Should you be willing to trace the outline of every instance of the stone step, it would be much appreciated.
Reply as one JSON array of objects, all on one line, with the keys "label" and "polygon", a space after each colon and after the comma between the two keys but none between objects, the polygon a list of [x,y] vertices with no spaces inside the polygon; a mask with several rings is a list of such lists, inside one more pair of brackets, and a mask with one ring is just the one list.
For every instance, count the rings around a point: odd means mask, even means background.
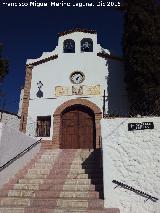
[{"label": "stone step", "polygon": [[7,188],[6,186],[6,190],[14,189],[17,190],[55,190],[59,191],[61,190],[66,191],[64,190],[69,191],[87,191],[98,190],[102,190],[102,185],[92,185],[88,184],[84,185],[74,185],[68,184],[60,185],[44,184],[41,185],[37,184],[11,184],[10,186],[9,184]]},{"label": "stone step", "polygon": [[37,190],[39,191],[29,190],[11,190],[7,191],[1,191],[0,194],[1,197],[18,197],[23,198],[27,197],[34,198],[82,198],[93,199],[99,198],[99,193],[95,191],[89,191],[91,192],[85,191],[62,191],[52,190],[48,191],[42,190],[44,191]]},{"label": "stone step", "polygon": [[[87,161],[93,160],[93,161],[97,159],[100,159],[100,155],[96,154],[92,155],[82,155],[84,154],[77,156],[74,157],[74,160],[76,160],[80,159],[84,161],[84,160]],[[65,159],[65,158],[64,157],[64,159]]]},{"label": "stone step", "polygon": [[75,164],[73,164],[69,167],[72,169],[81,169],[79,168],[86,169],[100,169],[100,165],[98,164],[83,164],[79,165]]},{"label": "stone step", "polygon": [[43,158],[42,157],[38,159],[37,162],[46,162],[47,161],[53,164],[54,164],[54,163],[56,159],[56,157],[51,157],[53,158],[49,157]]},{"label": "stone step", "polygon": [[72,162],[67,165],[80,165],[84,166],[82,165],[86,166],[90,166],[94,165],[96,167],[100,167],[100,165],[99,161],[90,161],[86,162],[82,160],[78,160],[74,161],[74,159]]},{"label": "stone step", "polygon": [[49,152],[47,150],[44,152],[39,152],[38,154],[42,156],[54,156],[54,157],[58,155],[61,151],[59,151],[55,152],[57,151]]},{"label": "stone step", "polygon": [[47,178],[48,175],[40,174],[27,174],[23,177],[26,178],[30,178],[34,179],[37,178],[35,179],[39,178],[37,179],[43,179]]},{"label": "stone step", "polygon": [[56,156],[61,152],[44,152],[40,154],[42,155],[40,156]]},{"label": "stone step", "polygon": [[72,154],[73,152],[76,157],[79,156],[84,156],[89,155],[87,156],[92,155],[92,156],[95,155],[100,155],[101,153],[101,152],[97,150],[81,149],[82,150],[75,149],[77,150],[73,149],[58,149],[50,150],[44,149],[46,150],[40,150],[39,152],[41,155],[44,154],[42,155],[53,154],[62,152],[64,155],[68,156],[68,154],[72,153],[70,154]]},{"label": "stone step", "polygon": [[49,169],[29,169],[28,172],[28,174],[41,174],[48,175],[49,174],[51,170]]},{"label": "stone step", "polygon": [[[13,182],[10,184],[6,184],[4,189],[0,191],[0,213],[45,213],[58,212],[56,213],[71,212],[91,212],[95,213],[102,212],[106,212],[103,208],[103,200],[99,199],[99,197],[103,198],[103,177],[102,170],[99,166],[99,152],[91,152],[88,150],[60,150],[54,151],[46,150],[38,153],[37,161],[28,169],[28,173],[24,175],[23,179],[18,180],[17,183]],[[58,156],[61,152],[62,157],[60,161]],[[107,213],[117,213],[119,212],[111,211]],[[74,156],[72,162],[70,156]]]},{"label": "stone step", "polygon": [[61,199],[63,198],[57,199],[48,199],[26,198],[21,198],[3,197],[5,198],[0,198],[0,206],[21,207],[26,207],[30,206],[35,207],[44,207],[51,208],[55,207],[68,208],[89,208],[93,209],[98,208],[103,208],[103,200],[97,199],[93,199],[89,200],[85,198],[78,199],[72,198],[74,199]]},{"label": "stone step", "polygon": [[38,163],[50,163],[54,164],[55,160],[55,159],[50,160],[52,159],[43,159],[39,158],[41,159],[37,160]]},{"label": "stone step", "polygon": [[[76,164],[74,165],[81,164],[99,164],[99,161],[95,160],[87,160],[85,161],[81,159],[74,159],[73,161],[69,162],[68,161],[67,157],[63,162],[60,163],[66,165],[71,165]],[[50,160],[52,159],[41,159],[41,158],[36,161],[39,163],[54,163],[55,159]]]},{"label": "stone step", "polygon": [[52,169],[54,165],[55,164],[49,163],[34,163],[36,164],[32,166],[32,169]]},{"label": "stone step", "polygon": [[49,178],[61,179],[63,177],[65,178],[76,179],[84,179],[93,178],[91,179],[97,178],[101,178],[103,177],[102,174],[90,174],[92,175],[88,174],[68,174],[67,177],[66,176],[66,175],[63,176],[63,174],[59,174],[59,176],[57,173],[57,175],[53,177],[53,175],[52,174],[46,175],[48,174],[26,174],[24,178],[31,178],[40,179],[44,179],[48,178],[51,179]]},{"label": "stone step", "polygon": [[0,200],[0,206],[12,206],[16,207],[21,206],[30,206],[30,199],[28,198],[17,198],[13,197],[15,198],[7,197],[1,197]]},{"label": "stone step", "polygon": [[59,149],[55,150],[57,149],[51,150],[47,149],[49,150],[41,150],[40,149],[39,154],[43,155],[46,154],[52,154],[53,155],[58,154],[63,151]]},{"label": "stone step", "polygon": [[[70,165],[70,169],[99,169],[100,165],[98,164],[94,165],[96,164],[85,164],[80,163],[76,164],[72,164]],[[45,163],[39,162],[41,163],[34,163],[36,164],[31,167],[34,169],[52,169],[54,164],[52,163]]]},{"label": "stone step", "polygon": [[[64,180],[62,179],[31,179],[27,178],[29,179],[20,179],[18,183],[25,184],[45,184],[43,183],[48,184],[64,184]],[[65,180],[65,184],[72,185],[73,183],[73,185],[77,184],[81,185],[96,184],[100,184],[102,183],[102,179],[98,179],[98,178],[96,179],[91,179],[93,180],[89,179],[67,179]]]},{"label": "stone step", "polygon": [[4,207],[6,208],[0,208],[0,213],[120,213],[119,209],[114,208],[113,210],[113,208],[101,209],[97,209],[93,210],[92,208],[92,210],[79,208],[80,209],[76,208],[70,209],[70,208],[68,209],[64,208],[66,209],[58,208],[53,209],[45,208],[37,208],[39,207],[35,208],[27,207],[25,209],[23,208],[10,208]]},{"label": "stone step", "polygon": [[[74,158],[87,159],[85,158],[95,159],[96,157],[100,157],[100,155],[99,154],[95,154],[93,155],[90,153],[83,153],[79,154],[75,154],[74,157]],[[47,156],[51,157],[54,157],[60,153],[56,153],[50,154],[51,153],[46,154],[48,153],[44,153],[40,155],[39,153],[39,155],[43,157],[49,157]],[[68,154],[64,153],[64,160],[65,158],[68,159]]]},{"label": "stone step", "polygon": [[[59,168],[59,169],[52,170],[52,171],[49,169],[30,169],[28,170],[28,174],[48,174],[46,175],[50,174],[55,175],[60,174],[64,174],[68,173],[68,169],[63,168]],[[82,169],[69,169],[69,174],[93,174],[100,173],[103,171],[100,169],[94,169],[96,168],[88,169],[84,169],[80,168]]]},{"label": "stone step", "polygon": [[56,159],[56,158],[58,155],[59,154],[55,155],[57,154],[53,155],[44,154],[40,156],[42,157],[39,159]]},{"label": "stone step", "polygon": [[[96,162],[97,159],[100,160],[100,158],[97,154],[96,156],[92,156],[84,157],[82,156],[74,157],[73,161],[79,161],[80,160],[86,162],[94,162],[92,161]],[[65,158],[64,159],[65,161]],[[67,159],[67,158],[66,157],[66,159]]]}]

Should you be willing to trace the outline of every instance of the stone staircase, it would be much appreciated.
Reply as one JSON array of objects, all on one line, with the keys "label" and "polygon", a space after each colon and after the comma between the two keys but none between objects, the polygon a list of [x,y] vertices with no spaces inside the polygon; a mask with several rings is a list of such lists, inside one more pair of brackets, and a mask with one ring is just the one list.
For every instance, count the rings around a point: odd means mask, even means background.
[{"label": "stone staircase", "polygon": [[103,209],[103,176],[100,164],[100,150],[82,150],[56,149],[54,150],[41,150],[32,161],[23,168],[19,173],[6,184],[4,186],[0,192],[0,213],[62,213],[67,212],[100,213],[104,212],[109,213],[119,213],[119,209]]}]

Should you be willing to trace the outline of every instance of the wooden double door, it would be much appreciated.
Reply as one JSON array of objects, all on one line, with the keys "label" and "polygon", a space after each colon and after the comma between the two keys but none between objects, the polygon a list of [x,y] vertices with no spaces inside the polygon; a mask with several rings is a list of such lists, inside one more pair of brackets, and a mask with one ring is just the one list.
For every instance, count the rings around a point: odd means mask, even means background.
[{"label": "wooden double door", "polygon": [[95,122],[94,115],[90,109],[86,107],[78,106],[73,106],[65,111],[62,115],[62,119],[61,140],[61,148],[66,149],[91,149],[95,148],[95,133],[96,135],[95,128]]}]

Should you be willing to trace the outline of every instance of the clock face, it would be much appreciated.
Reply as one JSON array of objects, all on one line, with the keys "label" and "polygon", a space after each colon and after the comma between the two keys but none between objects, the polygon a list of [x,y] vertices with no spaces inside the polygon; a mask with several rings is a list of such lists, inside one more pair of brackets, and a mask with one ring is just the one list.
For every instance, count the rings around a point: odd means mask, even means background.
[{"label": "clock face", "polygon": [[83,73],[78,71],[77,71],[73,73],[72,73],[70,77],[71,82],[75,84],[79,84],[83,82],[85,77]]}]

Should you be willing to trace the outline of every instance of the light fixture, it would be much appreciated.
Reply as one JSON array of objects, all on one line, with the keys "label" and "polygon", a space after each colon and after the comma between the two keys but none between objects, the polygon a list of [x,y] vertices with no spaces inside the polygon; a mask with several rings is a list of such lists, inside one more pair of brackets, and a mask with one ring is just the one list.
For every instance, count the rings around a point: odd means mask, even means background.
[{"label": "light fixture", "polygon": [[41,89],[43,85],[43,84],[40,80],[37,84],[39,90],[41,90]]},{"label": "light fixture", "polygon": [[41,89],[43,85],[43,84],[40,80],[37,84],[39,90],[38,90],[37,94],[36,94],[38,98],[44,97],[43,96],[43,91],[42,93]]}]

